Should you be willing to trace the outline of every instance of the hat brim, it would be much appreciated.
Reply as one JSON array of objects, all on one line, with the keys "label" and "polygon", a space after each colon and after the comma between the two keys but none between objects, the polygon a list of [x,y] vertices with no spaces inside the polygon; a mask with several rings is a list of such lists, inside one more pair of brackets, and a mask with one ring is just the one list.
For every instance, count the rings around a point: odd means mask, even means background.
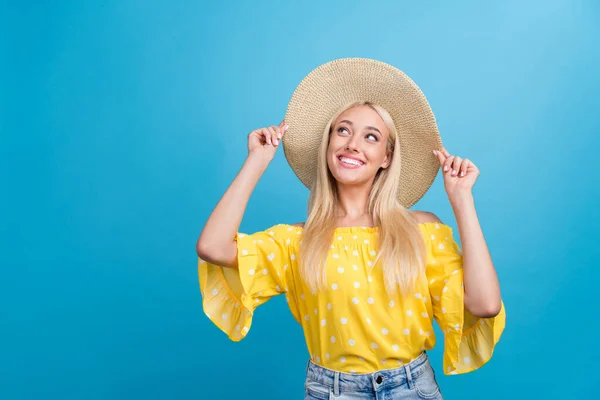
[{"label": "hat brim", "polygon": [[331,61],[316,68],[303,79],[295,90],[288,105],[285,118],[289,127],[282,141],[285,157],[296,175],[307,188],[311,189],[316,178],[317,156],[324,129],[331,118],[342,106],[355,101],[367,101],[380,105],[390,113],[399,134],[401,158],[398,198],[402,205],[409,208],[422,198],[434,181],[439,169],[439,162],[431,150],[442,148],[442,143],[433,112],[426,98],[418,86],[405,73],[390,65],[376,60],[361,58],[345,58]]}]

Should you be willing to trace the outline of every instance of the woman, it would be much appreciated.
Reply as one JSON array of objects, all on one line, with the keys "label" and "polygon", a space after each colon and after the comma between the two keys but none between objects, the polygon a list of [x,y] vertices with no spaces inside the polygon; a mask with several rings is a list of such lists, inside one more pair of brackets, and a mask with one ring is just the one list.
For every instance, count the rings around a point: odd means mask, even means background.
[{"label": "woman", "polygon": [[[310,356],[305,383],[306,399],[339,399],[412,398],[438,399],[443,398],[426,353],[436,343],[432,324],[435,317],[445,336],[443,365],[445,374],[467,373],[488,362],[504,328],[505,314],[495,270],[475,211],[472,188],[480,172],[472,161],[451,155],[443,148],[431,109],[418,87],[402,71],[378,61],[365,59],[337,59],[312,71],[295,90],[283,123],[251,132],[248,139],[249,155],[239,173],[210,216],[198,240],[199,274],[204,309],[209,318],[235,342],[247,335],[255,308],[277,294],[285,294],[291,313],[302,326]],[[306,224],[280,224],[248,236],[238,232],[247,200],[282,140],[287,159],[299,179],[311,189]],[[445,188],[456,217],[464,252],[460,250],[451,229],[430,212],[409,210],[429,188],[441,166]]]}]

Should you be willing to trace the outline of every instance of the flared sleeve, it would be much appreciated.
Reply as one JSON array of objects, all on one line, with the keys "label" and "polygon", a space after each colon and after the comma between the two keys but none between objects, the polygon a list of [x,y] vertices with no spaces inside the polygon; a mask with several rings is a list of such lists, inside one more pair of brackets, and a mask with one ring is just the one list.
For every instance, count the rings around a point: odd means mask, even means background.
[{"label": "flared sleeve", "polygon": [[203,310],[213,323],[234,341],[241,341],[247,334],[251,326],[254,310],[260,305],[277,295],[287,291],[286,273],[292,260],[296,257],[294,253],[290,251],[292,240],[296,230],[284,225],[277,225],[266,230],[248,235],[243,233],[236,233],[238,269],[223,267],[198,259],[198,271]]},{"label": "flared sleeve", "polygon": [[438,223],[426,223],[424,227],[425,239],[428,250],[428,256],[426,269],[434,316],[444,334],[444,347],[443,364],[444,374],[448,375],[468,373],[479,368],[491,359],[495,346],[498,342],[505,326],[505,311],[503,302],[500,313],[496,316],[489,318],[477,318],[467,311],[464,306],[463,263],[462,253],[458,244],[454,238],[452,228],[444,224]]}]

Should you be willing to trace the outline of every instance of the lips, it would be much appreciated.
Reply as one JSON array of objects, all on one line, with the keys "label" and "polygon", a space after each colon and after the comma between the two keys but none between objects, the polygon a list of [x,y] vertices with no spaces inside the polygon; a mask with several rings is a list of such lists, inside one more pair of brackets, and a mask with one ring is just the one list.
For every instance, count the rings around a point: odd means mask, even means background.
[{"label": "lips", "polygon": [[344,155],[340,155],[342,156],[338,156],[338,159],[343,166],[348,167],[353,167],[355,168],[364,165],[364,161],[361,160],[357,158]]}]

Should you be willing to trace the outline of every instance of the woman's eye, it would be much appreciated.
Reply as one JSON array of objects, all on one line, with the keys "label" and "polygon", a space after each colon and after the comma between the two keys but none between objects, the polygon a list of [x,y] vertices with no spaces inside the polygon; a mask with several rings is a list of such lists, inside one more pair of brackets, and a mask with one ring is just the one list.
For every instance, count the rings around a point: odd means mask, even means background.
[{"label": "woman's eye", "polygon": [[[366,139],[367,137],[369,141],[377,141],[379,140],[377,136],[377,135],[370,133],[366,135]],[[347,134],[349,134],[350,133],[348,129],[344,127],[339,127],[337,130],[338,133]]]}]

